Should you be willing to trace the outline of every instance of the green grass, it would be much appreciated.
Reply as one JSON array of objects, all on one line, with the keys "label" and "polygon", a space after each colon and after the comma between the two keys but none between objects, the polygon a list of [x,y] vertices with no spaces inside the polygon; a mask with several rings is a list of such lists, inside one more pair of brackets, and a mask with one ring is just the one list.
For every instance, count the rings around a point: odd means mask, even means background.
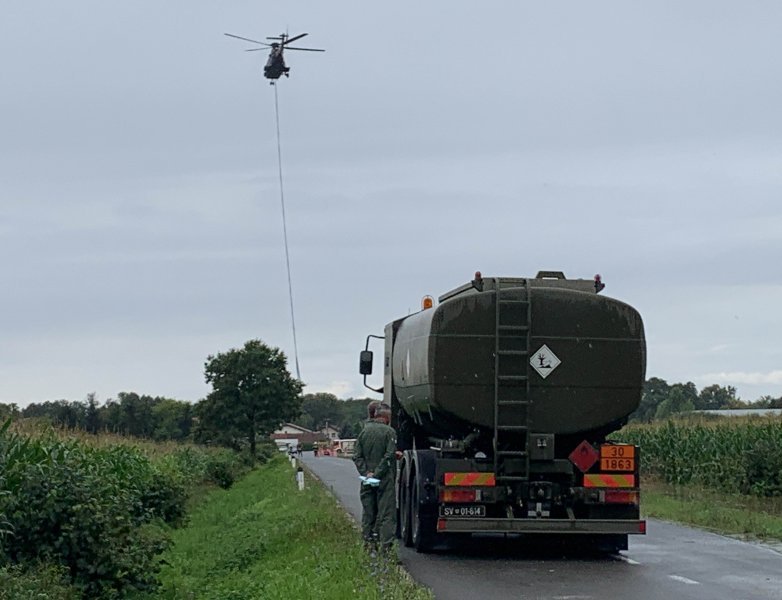
[{"label": "green grass", "polygon": [[774,542],[782,541],[782,498],[761,498],[737,494],[729,495],[712,490],[690,485],[673,485],[647,478],[643,484],[641,507],[644,515],[701,527],[720,533]]},{"label": "green grass", "polygon": [[139,597],[148,598],[236,600],[255,599],[344,600],[349,598],[395,600],[431,600],[431,594],[413,583],[401,568],[386,561],[371,558],[364,550],[358,533],[349,518],[317,481],[307,477],[305,492],[298,492],[293,472],[286,460],[278,459],[252,472],[228,490],[214,490],[193,509],[188,526],[173,532],[173,547],[163,556],[167,564],[161,572],[162,588],[157,594]]}]

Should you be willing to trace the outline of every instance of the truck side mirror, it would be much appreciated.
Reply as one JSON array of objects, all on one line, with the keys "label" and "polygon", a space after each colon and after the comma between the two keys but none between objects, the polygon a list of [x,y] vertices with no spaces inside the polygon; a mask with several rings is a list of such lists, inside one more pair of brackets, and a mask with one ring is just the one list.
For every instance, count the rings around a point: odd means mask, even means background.
[{"label": "truck side mirror", "polygon": [[365,350],[360,352],[360,368],[359,370],[361,375],[372,375],[373,359],[373,351]]}]

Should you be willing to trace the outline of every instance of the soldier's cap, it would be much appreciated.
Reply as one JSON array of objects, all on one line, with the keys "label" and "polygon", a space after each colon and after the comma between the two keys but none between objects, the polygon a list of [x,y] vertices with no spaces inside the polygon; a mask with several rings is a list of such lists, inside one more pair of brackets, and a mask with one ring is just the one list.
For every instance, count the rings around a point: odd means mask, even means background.
[{"label": "soldier's cap", "polygon": [[390,417],[391,413],[391,409],[389,405],[383,402],[382,401],[377,408],[375,412],[376,417]]},{"label": "soldier's cap", "polygon": [[390,406],[384,402],[378,400],[374,400],[368,404],[367,409],[368,413],[368,417],[371,419],[377,418],[383,416],[390,416],[391,412]]},{"label": "soldier's cap", "polygon": [[382,403],[381,401],[377,400],[372,400],[367,406],[367,410],[368,418],[372,419],[375,418],[377,411]]}]

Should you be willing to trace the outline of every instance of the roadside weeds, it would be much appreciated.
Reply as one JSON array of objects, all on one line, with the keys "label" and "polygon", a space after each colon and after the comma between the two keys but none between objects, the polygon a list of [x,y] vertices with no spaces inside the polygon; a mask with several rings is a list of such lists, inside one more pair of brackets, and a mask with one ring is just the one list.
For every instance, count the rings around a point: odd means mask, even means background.
[{"label": "roadside weeds", "polygon": [[713,532],[736,537],[751,541],[761,541],[779,549],[782,542],[782,498],[760,498],[735,494],[726,494],[695,486],[685,485],[671,485],[648,477],[643,483],[641,499],[641,508],[644,515],[703,528]]},{"label": "roadside weeds", "polygon": [[295,474],[286,460],[281,457],[253,471],[227,491],[217,490],[210,494],[193,510],[189,526],[174,532],[174,544],[164,557],[167,564],[161,573],[162,587],[158,593],[138,598],[211,599],[326,600],[352,598],[372,600],[432,600],[431,593],[414,582],[403,569],[390,562],[381,564],[366,552],[354,523],[319,480],[305,471],[306,485],[301,493],[296,487]]}]

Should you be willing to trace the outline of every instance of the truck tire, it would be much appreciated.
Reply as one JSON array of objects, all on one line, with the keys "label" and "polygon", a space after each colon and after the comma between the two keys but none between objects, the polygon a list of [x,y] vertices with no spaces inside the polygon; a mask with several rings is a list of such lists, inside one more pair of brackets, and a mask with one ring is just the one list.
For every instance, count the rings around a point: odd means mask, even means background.
[{"label": "truck tire", "polygon": [[412,544],[418,553],[426,553],[432,550],[436,534],[436,518],[437,520],[436,508],[425,505],[422,501],[423,478],[419,472],[414,472],[411,482],[410,508],[411,536]]},{"label": "truck tire", "polygon": [[411,524],[410,515],[411,511],[410,476],[410,464],[408,460],[405,460],[402,466],[399,487],[399,530],[401,543],[407,547],[412,546]]}]

